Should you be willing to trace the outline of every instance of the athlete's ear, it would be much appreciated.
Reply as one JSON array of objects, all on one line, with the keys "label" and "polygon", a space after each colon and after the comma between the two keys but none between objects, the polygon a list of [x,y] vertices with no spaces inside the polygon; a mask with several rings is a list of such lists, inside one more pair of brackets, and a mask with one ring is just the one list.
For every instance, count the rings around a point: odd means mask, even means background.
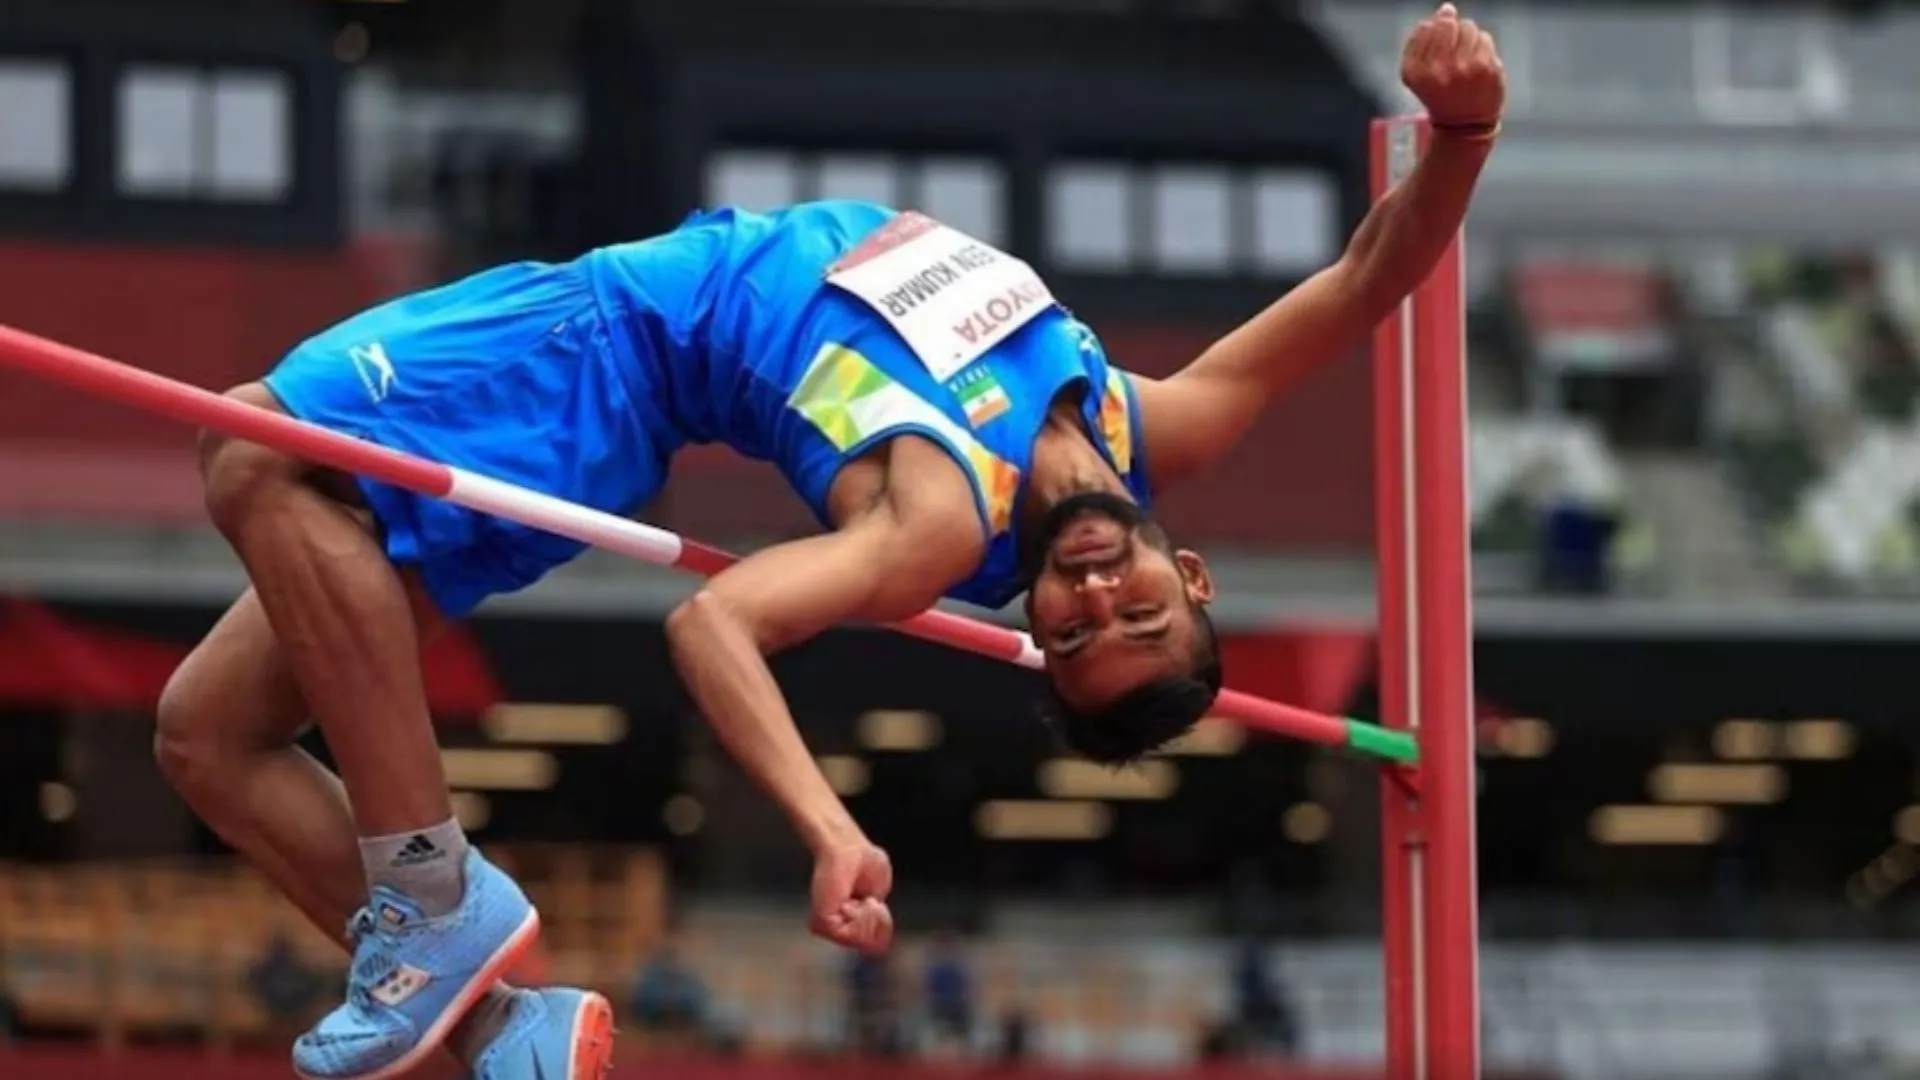
[{"label": "athlete's ear", "polygon": [[1173,556],[1174,562],[1181,575],[1189,601],[1203,605],[1209,603],[1215,598],[1215,587],[1208,564],[1200,554],[1188,549],[1178,549]]}]

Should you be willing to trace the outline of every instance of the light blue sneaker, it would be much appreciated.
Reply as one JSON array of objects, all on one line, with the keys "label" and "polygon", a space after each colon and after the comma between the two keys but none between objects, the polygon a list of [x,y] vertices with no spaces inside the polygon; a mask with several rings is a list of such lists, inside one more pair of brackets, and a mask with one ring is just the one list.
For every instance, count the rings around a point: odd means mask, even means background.
[{"label": "light blue sneaker", "polygon": [[429,920],[411,900],[387,888],[374,888],[370,902],[356,917],[350,931],[356,946],[348,980],[347,1000],[296,1041],[292,1053],[294,1071],[307,1080],[383,1080],[409,1070],[442,1045],[452,1028],[535,941],[540,927],[537,912],[517,885],[472,848],[465,862],[465,894],[458,910]]},{"label": "light blue sneaker", "polygon": [[614,1038],[613,1012],[608,1000],[598,993],[567,988],[513,991],[509,1014],[500,1032],[473,1062],[473,1080],[601,1080],[610,1068]]}]

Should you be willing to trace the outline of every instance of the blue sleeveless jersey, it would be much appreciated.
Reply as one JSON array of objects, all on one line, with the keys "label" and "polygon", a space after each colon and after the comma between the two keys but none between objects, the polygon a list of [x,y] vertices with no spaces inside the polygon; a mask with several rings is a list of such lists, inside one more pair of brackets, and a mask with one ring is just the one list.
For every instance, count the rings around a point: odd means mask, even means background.
[{"label": "blue sleeveless jersey", "polygon": [[1138,502],[1149,502],[1137,406],[1131,381],[1110,366],[1091,329],[1058,307],[1044,312],[948,380],[937,380],[890,325],[860,299],[826,282],[829,267],[896,215],[886,207],[849,200],[800,204],[767,214],[723,210],[695,215],[671,235],[591,252],[582,262],[621,343],[621,362],[637,365],[636,381],[654,387],[654,404],[681,442],[718,442],[778,467],[824,525],[831,485],[843,466],[886,439],[910,433],[933,441],[954,456],[973,486],[988,548],[981,567],[948,595],[987,607],[1001,607],[1022,592],[1015,528],[1036,441],[1051,403],[1067,388],[1081,386],[1086,430]]}]

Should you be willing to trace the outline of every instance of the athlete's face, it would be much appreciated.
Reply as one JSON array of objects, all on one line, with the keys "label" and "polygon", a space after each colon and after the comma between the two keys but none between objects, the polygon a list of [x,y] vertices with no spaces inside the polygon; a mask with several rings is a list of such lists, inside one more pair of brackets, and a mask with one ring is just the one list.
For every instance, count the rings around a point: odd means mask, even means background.
[{"label": "athlete's face", "polygon": [[1173,549],[1134,503],[1106,492],[1077,495],[1055,507],[1046,520],[1027,605],[1034,638],[1046,656],[1048,671],[1061,698],[1075,709],[1097,709],[1152,680],[1190,672],[1198,630],[1195,609],[1213,599],[1213,584],[1204,561],[1195,552]]}]

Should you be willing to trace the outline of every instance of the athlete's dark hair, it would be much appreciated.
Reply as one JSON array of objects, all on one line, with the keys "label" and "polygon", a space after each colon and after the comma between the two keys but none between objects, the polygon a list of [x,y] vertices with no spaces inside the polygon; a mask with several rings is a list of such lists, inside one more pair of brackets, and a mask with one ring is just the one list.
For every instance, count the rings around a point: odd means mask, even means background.
[{"label": "athlete's dark hair", "polygon": [[1067,750],[1096,762],[1117,766],[1133,763],[1190,730],[1211,709],[1224,680],[1215,630],[1205,607],[1197,603],[1190,605],[1197,626],[1190,670],[1183,674],[1159,678],[1142,685],[1097,709],[1076,709],[1050,688],[1042,713]]}]

